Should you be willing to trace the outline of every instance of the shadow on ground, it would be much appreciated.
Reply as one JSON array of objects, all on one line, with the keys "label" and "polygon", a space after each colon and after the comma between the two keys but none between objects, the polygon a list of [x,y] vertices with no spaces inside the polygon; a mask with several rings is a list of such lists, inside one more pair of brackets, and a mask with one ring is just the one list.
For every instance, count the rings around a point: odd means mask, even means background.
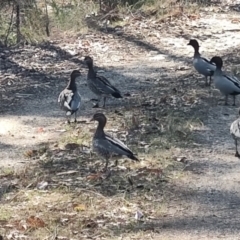
[{"label": "shadow on ground", "polygon": [[[121,162],[119,167],[111,167],[111,175],[107,179],[99,178],[97,167],[97,157],[89,158],[89,154],[83,152],[78,147],[73,150],[65,150],[64,154],[59,149],[51,153],[47,151],[44,152],[52,161],[41,161],[37,165],[26,170],[23,175],[18,176],[22,186],[15,185],[12,189],[10,184],[4,193],[9,193],[10,189],[14,191],[14,196],[22,195],[23,189],[31,195],[40,193],[39,197],[46,191],[49,196],[55,193],[67,194],[71,193],[71,200],[61,201],[50,211],[57,220],[66,211],[72,215],[72,223],[66,223],[62,229],[71,229],[72,232],[75,227],[81,227],[82,231],[89,230],[103,233],[107,236],[121,236],[125,234],[139,233],[149,231],[163,234],[169,231],[179,232],[184,231],[194,232],[199,231],[204,231],[208,233],[229,233],[239,231],[239,205],[240,199],[237,192],[232,192],[210,188],[209,187],[198,189],[198,187],[190,188],[182,184],[181,180],[173,178],[175,172],[184,171],[190,171],[185,168],[185,163],[179,163],[172,160],[168,162],[168,168],[162,169],[156,166],[137,167],[129,161]],[[86,205],[86,210],[84,207],[84,213],[75,214],[73,209],[68,206],[72,201],[74,206],[80,202],[79,206]],[[234,170],[234,165],[225,163],[224,166],[225,171],[221,177]],[[137,208],[145,216],[137,221],[133,218]],[[47,182],[49,186],[43,191],[38,189],[40,182]],[[214,163],[213,169],[218,169],[223,168],[218,163]],[[188,211],[190,206],[197,209],[189,215]],[[207,172],[201,171],[201,176],[203,179]],[[2,205],[7,204],[6,199],[3,198]],[[98,223],[104,220],[104,228]],[[76,236],[82,236],[82,232],[78,232]],[[202,164],[201,169],[204,165],[207,170],[209,166]],[[16,176],[12,178],[17,183]],[[48,224],[48,219],[43,220]],[[225,227],[230,224],[231,228]],[[29,205],[29,212],[32,207]],[[94,211],[90,210],[94,207]],[[161,165],[161,158],[159,162]],[[171,214],[172,211],[176,212]]]}]

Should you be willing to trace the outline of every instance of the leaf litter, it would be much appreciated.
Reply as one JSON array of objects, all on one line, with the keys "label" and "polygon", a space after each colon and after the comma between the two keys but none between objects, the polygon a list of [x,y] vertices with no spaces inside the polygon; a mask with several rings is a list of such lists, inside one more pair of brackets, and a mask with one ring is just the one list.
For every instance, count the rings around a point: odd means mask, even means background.
[{"label": "leaf litter", "polygon": [[[177,18],[171,18],[174,20],[163,23],[145,19],[138,21],[134,20],[118,35],[109,35],[102,33],[90,33],[77,41],[70,41],[64,46],[60,41],[56,48],[52,48],[52,44],[33,47],[28,47],[18,50],[2,50],[7,60],[4,64],[1,84],[4,101],[0,111],[7,109],[11,105],[18,106],[26,100],[22,97],[26,92],[30,92],[27,97],[31,99],[42,92],[47,95],[52,94],[50,87],[56,87],[56,80],[67,77],[68,72],[62,70],[82,66],[77,57],[87,55],[94,55],[97,63],[102,63],[104,68],[108,65],[107,69],[101,70],[106,75],[115,61],[119,69],[128,63],[128,72],[133,71],[136,77],[134,84],[130,83],[128,91],[133,90],[134,94],[126,94],[130,101],[118,109],[119,113],[115,114],[109,109],[109,127],[115,130],[138,154],[141,160],[140,164],[134,164],[129,161],[121,160],[122,167],[111,167],[111,176],[105,180],[99,172],[103,164],[99,158],[90,152],[89,147],[85,143],[73,142],[83,136],[81,131],[64,140],[64,147],[59,147],[58,143],[44,152],[35,149],[26,151],[24,155],[30,160],[35,159],[21,172],[0,175],[0,182],[10,181],[1,200],[0,214],[5,209],[9,209],[1,225],[0,230],[7,230],[6,239],[32,238],[42,239],[55,234],[55,227],[59,226],[57,233],[57,239],[111,239],[115,233],[119,233],[122,226],[126,226],[124,234],[133,229],[144,231],[150,230],[153,234],[159,232],[154,225],[154,219],[161,219],[170,212],[166,200],[170,202],[176,198],[173,190],[178,179],[176,172],[182,173],[187,156],[179,152],[177,157],[174,153],[176,148],[187,148],[194,146],[194,131],[190,126],[197,125],[204,112],[200,106],[206,104],[206,99],[202,99],[202,95],[195,91],[195,85],[189,81],[191,69],[179,66],[174,76],[169,77],[168,73],[159,77],[164,68],[160,70],[157,62],[151,64],[155,69],[146,70],[147,80],[140,78],[137,72],[136,64],[145,59],[147,50],[143,47],[146,43],[150,43],[160,49],[170,45],[176,48],[172,34],[183,36],[183,32],[191,33],[195,28],[194,23],[189,23]],[[163,56],[158,56],[157,59],[164,57],[168,68],[174,66],[168,55],[173,53],[168,47]],[[59,129],[65,136],[74,131],[74,128],[69,130]],[[195,21],[197,25],[198,16],[186,16]],[[44,132],[44,127],[39,127],[36,132],[40,134]],[[160,50],[156,49],[150,55],[156,54]],[[135,221],[142,221],[142,228]],[[163,37],[159,42],[159,31]],[[178,51],[176,59],[182,57]],[[88,135],[85,142],[91,142]],[[150,76],[154,70],[158,73]],[[16,100],[10,94],[18,96]],[[176,90],[170,93],[169,88]]]}]

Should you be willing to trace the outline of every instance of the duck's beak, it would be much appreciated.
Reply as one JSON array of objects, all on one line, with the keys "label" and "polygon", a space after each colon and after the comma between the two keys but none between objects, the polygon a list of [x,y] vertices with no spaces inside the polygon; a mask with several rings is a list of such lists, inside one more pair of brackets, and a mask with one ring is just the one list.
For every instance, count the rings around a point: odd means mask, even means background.
[{"label": "duck's beak", "polygon": [[190,41],[189,43],[186,45],[190,45]]}]

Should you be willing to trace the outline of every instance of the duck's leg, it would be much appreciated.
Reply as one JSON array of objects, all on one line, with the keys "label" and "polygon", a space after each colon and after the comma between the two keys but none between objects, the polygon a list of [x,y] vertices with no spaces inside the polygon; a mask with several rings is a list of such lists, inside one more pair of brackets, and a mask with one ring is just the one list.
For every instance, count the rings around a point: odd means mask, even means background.
[{"label": "duck's leg", "polygon": [[101,97],[98,97],[97,102],[93,107],[94,108],[99,108],[99,103],[101,99]]},{"label": "duck's leg", "polygon": [[114,167],[117,167],[118,165],[118,159],[116,159],[115,162]]},{"label": "duck's leg", "polygon": [[103,108],[105,108],[106,98],[105,96],[103,99]]},{"label": "duck's leg", "polygon": [[231,106],[235,106],[236,104],[235,103],[236,97],[237,96],[233,95],[233,105]]},{"label": "duck's leg", "polygon": [[77,110],[75,113],[75,118],[74,122],[77,123]]},{"label": "duck's leg", "polygon": [[99,108],[99,103],[98,102],[92,107],[95,108]]},{"label": "duck's leg", "polygon": [[225,95],[225,105],[228,105],[228,95]]},{"label": "duck's leg", "polygon": [[209,86],[208,81],[208,77],[206,75],[205,77],[205,86]]},{"label": "duck's leg", "polygon": [[210,78],[209,85],[210,87],[212,82],[212,77],[210,75],[209,80]]},{"label": "duck's leg", "polygon": [[235,146],[236,150],[235,157],[236,157],[240,158],[240,155],[237,148],[237,139],[235,139]]},{"label": "duck's leg", "polygon": [[106,172],[108,168],[109,158],[108,156],[106,159],[106,163],[104,168],[104,172]]},{"label": "duck's leg", "polygon": [[67,116],[67,123],[70,124],[70,118],[71,117]]}]

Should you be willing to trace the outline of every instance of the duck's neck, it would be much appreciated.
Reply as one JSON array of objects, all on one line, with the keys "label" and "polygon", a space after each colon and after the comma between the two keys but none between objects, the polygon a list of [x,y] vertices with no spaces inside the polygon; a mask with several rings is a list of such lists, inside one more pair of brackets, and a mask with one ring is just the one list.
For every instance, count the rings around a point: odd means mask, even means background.
[{"label": "duck's neck", "polygon": [[77,91],[77,86],[76,85],[75,78],[71,77],[71,78],[68,84],[67,89],[69,89],[73,91],[73,92]]},{"label": "duck's neck", "polygon": [[199,48],[200,47],[194,47],[194,58],[199,58],[200,57]]},{"label": "duck's neck", "polygon": [[216,70],[213,72],[216,74],[221,74],[222,72],[222,71],[221,67],[216,67]]},{"label": "duck's neck", "polygon": [[105,135],[104,130],[105,124],[107,123],[103,122],[99,122],[95,133],[95,137],[100,138],[98,137],[103,137]]},{"label": "duck's neck", "polygon": [[88,65],[89,72],[88,70],[88,76],[87,74],[88,79],[95,78],[96,74],[94,70],[93,65],[94,64],[90,63]]}]

